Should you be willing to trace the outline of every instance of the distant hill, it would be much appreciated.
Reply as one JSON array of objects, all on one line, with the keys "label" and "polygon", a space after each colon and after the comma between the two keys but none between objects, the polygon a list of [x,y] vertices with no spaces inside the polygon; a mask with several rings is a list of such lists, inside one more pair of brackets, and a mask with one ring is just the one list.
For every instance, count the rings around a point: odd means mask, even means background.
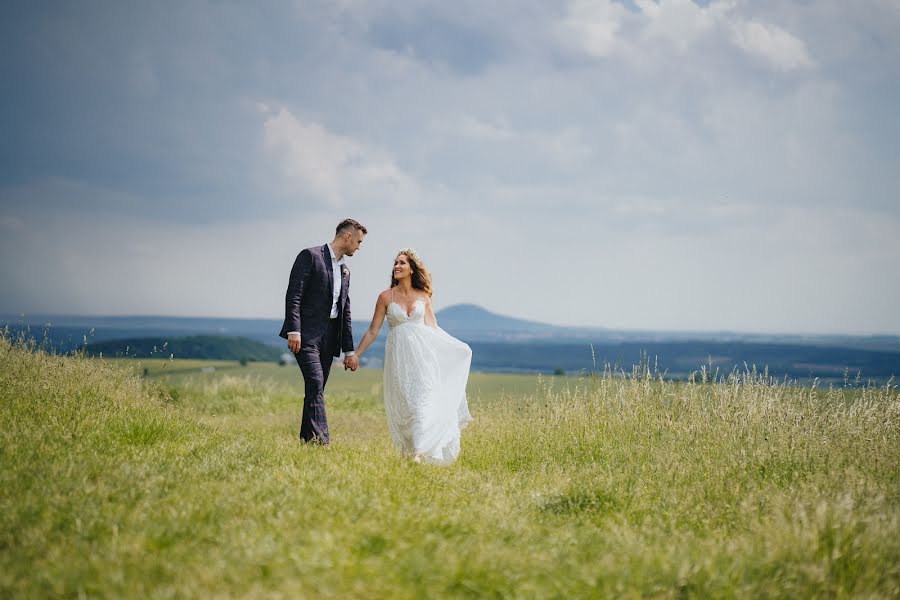
[{"label": "distant hill", "polygon": [[[515,318],[495,313],[473,304],[456,304],[438,311],[436,315],[440,326],[453,335],[467,341],[541,342],[549,344],[577,342],[600,343],[645,343],[651,345],[658,342],[709,341],[734,343],[787,344],[900,352],[900,335],[839,335],[767,334],[724,331],[680,331],[620,330],[597,327],[580,327],[562,326]],[[243,319],[147,316],[84,316],[35,314],[22,316],[0,315],[0,328],[8,326],[14,336],[26,329],[32,337],[41,340],[46,332],[52,346],[61,351],[67,351],[80,346],[85,336],[94,342],[126,338],[207,335],[239,336],[281,348],[285,341],[278,336],[282,323],[280,319]],[[368,326],[369,315],[356,314],[362,317],[353,323],[356,340]],[[382,329],[382,339],[387,325]]]},{"label": "distant hill", "polygon": [[177,358],[264,361],[277,361],[282,352],[276,348],[243,337],[225,336],[208,336],[204,336],[132,338],[93,343],[82,346],[86,354],[93,356],[143,358],[166,358],[171,355]]},{"label": "distant hill", "polygon": [[[515,318],[493,312],[473,304],[456,304],[437,312],[438,323],[444,330],[472,345],[474,370],[551,372],[560,369],[571,372],[592,368],[595,358],[599,366],[606,362],[625,367],[638,363],[643,355],[659,361],[659,368],[677,376],[696,370],[711,357],[714,365],[726,371],[745,364],[769,367],[779,375],[841,379],[844,370],[883,380],[900,373],[900,335],[863,336],[833,335],[763,334],[733,332],[689,332],[618,330],[595,327],[568,327]],[[235,319],[145,316],[111,317],[48,315],[31,315],[26,318],[0,316],[0,328],[7,326],[12,337],[20,335],[37,339],[46,350],[64,353],[81,347],[86,337],[88,353],[115,356],[127,352],[131,356],[166,356],[227,359],[276,360],[285,348],[285,341],[277,335],[282,323],[277,319]],[[366,356],[376,364],[382,356],[387,329],[386,323]],[[354,321],[354,337],[357,343],[368,324],[368,320]]]},{"label": "distant hill", "polygon": [[455,336],[469,340],[497,341],[502,340],[513,341],[556,337],[563,333],[575,334],[572,328],[556,326],[544,323],[514,318],[492,312],[473,304],[457,304],[438,311],[436,317],[441,327]]},{"label": "distant hill", "polygon": [[55,347],[63,351],[68,351],[81,345],[86,336],[90,342],[98,342],[115,339],[201,335],[217,335],[243,337],[271,345],[278,345],[282,340],[277,336],[282,322],[271,319],[238,319],[191,317],[143,316],[97,316],[36,314],[20,316],[0,316],[0,327],[9,326],[14,336],[26,330],[29,336],[41,340],[47,335]]},{"label": "distant hill", "polygon": [[[284,342],[278,335],[283,322],[273,319],[237,319],[145,316],[82,316],[60,315],[27,315],[23,317],[0,316],[0,326],[9,325],[13,330],[30,329],[31,335],[38,339],[42,337],[44,330],[48,329],[54,341],[73,347],[81,344],[84,336],[100,341],[116,339],[159,336],[212,335],[241,336],[280,347]],[[460,338],[491,340],[558,336],[561,332],[576,333],[574,329],[514,318],[494,313],[474,304],[457,304],[438,311],[436,316],[442,328]],[[358,339],[369,324],[369,314],[360,319],[354,320],[353,327]]]},{"label": "distant hill", "polygon": [[777,378],[806,379],[818,378],[825,381],[841,381],[845,376],[852,381],[859,373],[863,382],[870,380],[884,381],[900,373],[900,352],[785,344],[769,344],[749,342],[671,341],[650,343],[629,342],[610,344],[567,343],[553,344],[532,343],[514,344],[499,342],[469,342],[473,352],[473,368],[484,371],[565,372],[580,372],[601,371],[608,366],[615,370],[630,372],[633,365],[646,364],[651,368],[666,373],[669,378],[682,379],[706,365],[713,373],[728,374],[735,368],[740,372],[755,366],[760,373],[767,367],[770,375]]}]

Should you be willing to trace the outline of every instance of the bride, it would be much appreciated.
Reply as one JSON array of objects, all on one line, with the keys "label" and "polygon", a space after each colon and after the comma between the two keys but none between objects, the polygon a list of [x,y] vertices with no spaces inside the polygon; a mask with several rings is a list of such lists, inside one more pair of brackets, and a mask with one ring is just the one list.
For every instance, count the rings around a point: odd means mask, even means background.
[{"label": "bride", "polygon": [[413,249],[407,248],[399,252],[394,262],[390,288],[379,295],[371,323],[355,351],[358,359],[376,338],[386,316],[390,327],[385,348],[384,371],[384,400],[388,425],[393,442],[399,451],[419,462],[451,464],[460,453],[460,432],[472,418],[468,409],[465,391],[471,360],[471,348],[439,328],[432,308],[430,275]]}]

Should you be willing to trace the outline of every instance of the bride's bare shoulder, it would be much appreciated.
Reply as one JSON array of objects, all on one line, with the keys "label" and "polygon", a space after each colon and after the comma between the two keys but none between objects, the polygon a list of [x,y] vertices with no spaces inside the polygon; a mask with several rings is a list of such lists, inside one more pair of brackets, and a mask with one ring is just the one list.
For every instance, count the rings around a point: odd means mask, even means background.
[{"label": "bride's bare shoulder", "polygon": [[391,289],[386,289],[379,294],[378,298],[378,302],[386,304],[390,302],[392,296]]}]

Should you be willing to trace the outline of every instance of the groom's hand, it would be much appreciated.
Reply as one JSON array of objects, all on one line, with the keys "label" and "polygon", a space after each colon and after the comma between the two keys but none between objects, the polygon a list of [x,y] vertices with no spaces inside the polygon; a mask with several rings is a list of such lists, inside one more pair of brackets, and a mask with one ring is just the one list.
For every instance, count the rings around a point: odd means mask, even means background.
[{"label": "groom's hand", "polygon": [[301,337],[299,333],[288,333],[288,347],[290,351],[296,354],[300,349],[301,341]]},{"label": "groom's hand", "polygon": [[345,370],[349,369],[352,371],[356,371],[359,365],[358,357],[355,355],[350,356],[345,356],[344,361],[344,366]]}]

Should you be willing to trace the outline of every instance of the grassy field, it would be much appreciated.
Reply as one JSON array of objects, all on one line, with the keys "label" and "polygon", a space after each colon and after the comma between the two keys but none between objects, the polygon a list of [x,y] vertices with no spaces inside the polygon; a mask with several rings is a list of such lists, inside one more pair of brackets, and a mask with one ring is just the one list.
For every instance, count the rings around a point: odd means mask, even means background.
[{"label": "grassy field", "polygon": [[300,377],[295,366],[184,361],[105,361],[38,354],[0,340],[0,597],[459,597],[855,597],[900,597],[900,399],[894,386],[831,390],[778,384],[745,374],[713,383],[669,383],[643,371],[576,379],[472,374],[469,403],[476,421],[464,432],[462,458],[449,469],[415,464],[398,457],[390,446],[381,403],[380,371],[334,372],[326,394],[333,444],[327,448],[298,444]]}]

